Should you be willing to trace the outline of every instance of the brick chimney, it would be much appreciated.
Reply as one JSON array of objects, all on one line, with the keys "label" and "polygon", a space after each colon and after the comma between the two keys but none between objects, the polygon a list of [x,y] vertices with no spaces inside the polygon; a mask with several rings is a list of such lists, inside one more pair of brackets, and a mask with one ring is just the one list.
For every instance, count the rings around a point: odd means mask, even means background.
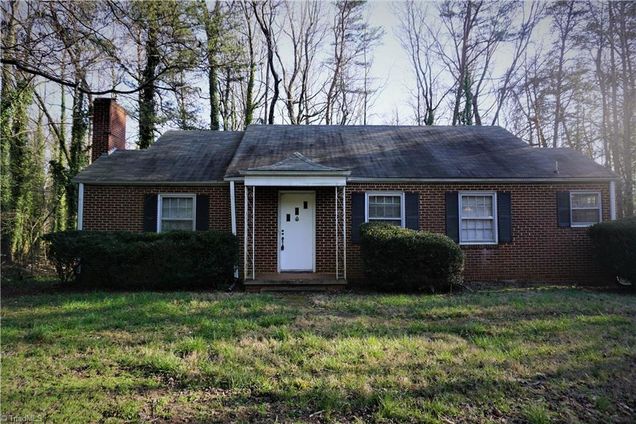
[{"label": "brick chimney", "polygon": [[92,149],[91,162],[95,161],[103,154],[108,154],[114,149],[125,150],[126,122],[126,112],[124,108],[118,104],[115,99],[109,98],[96,98],[93,103],[93,122]]}]

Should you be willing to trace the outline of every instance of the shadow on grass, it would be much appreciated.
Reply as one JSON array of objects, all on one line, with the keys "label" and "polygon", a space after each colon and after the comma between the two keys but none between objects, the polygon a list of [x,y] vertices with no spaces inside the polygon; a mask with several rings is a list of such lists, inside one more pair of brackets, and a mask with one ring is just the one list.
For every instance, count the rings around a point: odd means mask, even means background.
[{"label": "shadow on grass", "polygon": [[512,293],[449,296],[367,295],[306,296],[304,305],[287,301],[286,296],[238,293],[164,292],[123,292],[58,293],[10,298],[3,303],[12,312],[4,317],[3,336],[5,343],[58,341],[66,337],[88,336],[92,333],[111,330],[155,334],[168,343],[183,335],[181,330],[188,329],[188,334],[210,340],[226,340],[246,336],[284,338],[285,334],[277,330],[293,326],[325,338],[384,336],[395,337],[448,334],[471,340],[476,337],[499,337],[514,342],[547,334],[579,331],[588,326],[609,326],[621,328],[633,324],[636,305],[611,295],[590,294],[581,291],[556,289],[552,291],[526,292],[522,295]]}]

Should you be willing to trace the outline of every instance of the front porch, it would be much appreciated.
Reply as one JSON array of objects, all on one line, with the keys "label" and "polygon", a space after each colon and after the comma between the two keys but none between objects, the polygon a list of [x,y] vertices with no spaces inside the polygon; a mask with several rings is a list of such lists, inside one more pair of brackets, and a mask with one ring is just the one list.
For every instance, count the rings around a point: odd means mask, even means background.
[{"label": "front porch", "polygon": [[242,263],[241,276],[248,291],[275,290],[323,290],[340,289],[346,285],[347,236],[346,221],[346,177],[350,171],[325,167],[315,163],[296,152],[292,157],[272,165],[243,171],[243,186],[240,190],[241,204],[237,205],[242,215]]}]

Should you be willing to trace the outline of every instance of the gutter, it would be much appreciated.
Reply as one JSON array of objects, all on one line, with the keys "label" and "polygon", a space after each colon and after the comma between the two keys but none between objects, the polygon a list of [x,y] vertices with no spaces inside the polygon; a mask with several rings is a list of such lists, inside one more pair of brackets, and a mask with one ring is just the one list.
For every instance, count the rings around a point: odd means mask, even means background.
[{"label": "gutter", "polygon": [[360,183],[367,182],[373,183],[380,182],[385,182],[389,183],[394,182],[419,183],[423,182],[436,183],[519,183],[535,183],[539,182],[543,183],[562,182],[607,182],[615,179],[612,177],[601,177],[597,178],[587,177],[577,177],[569,178],[565,177],[559,178],[454,178],[391,178],[376,178],[350,177],[347,181]]},{"label": "gutter", "polygon": [[[347,177],[347,183],[447,183],[451,184],[464,183],[525,183],[529,184],[534,183],[594,183],[615,181],[617,177],[602,177],[592,178],[588,177],[560,178],[454,178],[378,178],[356,177]],[[224,177],[224,181],[244,182],[244,177],[240,176]]]},{"label": "gutter", "polygon": [[137,186],[227,186],[229,182],[216,180],[214,181],[128,181],[114,180],[110,181],[102,180],[97,181],[73,179],[72,181],[76,183],[91,185],[114,185]]}]

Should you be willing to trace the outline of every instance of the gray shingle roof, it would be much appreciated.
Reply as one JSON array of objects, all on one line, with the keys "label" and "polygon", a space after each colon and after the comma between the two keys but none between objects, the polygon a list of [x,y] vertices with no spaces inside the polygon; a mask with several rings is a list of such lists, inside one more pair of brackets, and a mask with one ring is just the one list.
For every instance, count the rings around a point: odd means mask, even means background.
[{"label": "gray shingle roof", "polygon": [[[221,181],[225,178],[240,177],[246,171],[334,171],[351,170],[351,179],[516,179],[614,179],[615,174],[579,153],[568,149],[534,149],[501,127],[469,126],[462,127],[356,126],[310,126],[254,125],[241,132],[195,131],[168,131],[148,150],[117,151],[110,155],[104,155],[77,176],[74,181],[89,183],[123,183],[127,184],[180,183],[200,183]],[[554,173],[558,163],[559,174]]]},{"label": "gray shingle roof", "polygon": [[202,182],[223,181],[224,174],[242,136],[243,132],[197,131],[168,131],[161,136],[151,148],[144,150],[116,151],[110,155],[104,155],[84,170],[74,179],[79,182],[90,183],[148,183],[171,182]]},{"label": "gray shingle roof", "polygon": [[[450,179],[611,179],[615,176],[606,168],[596,163],[577,152],[567,149],[540,149],[531,147],[501,127],[475,126],[452,127],[448,126],[419,127],[399,126],[308,126],[260,125],[249,126],[226,172],[226,177],[237,177],[245,170],[272,165],[298,152],[315,163],[330,167],[351,170],[351,178]],[[559,174],[554,172],[558,162]]]}]

